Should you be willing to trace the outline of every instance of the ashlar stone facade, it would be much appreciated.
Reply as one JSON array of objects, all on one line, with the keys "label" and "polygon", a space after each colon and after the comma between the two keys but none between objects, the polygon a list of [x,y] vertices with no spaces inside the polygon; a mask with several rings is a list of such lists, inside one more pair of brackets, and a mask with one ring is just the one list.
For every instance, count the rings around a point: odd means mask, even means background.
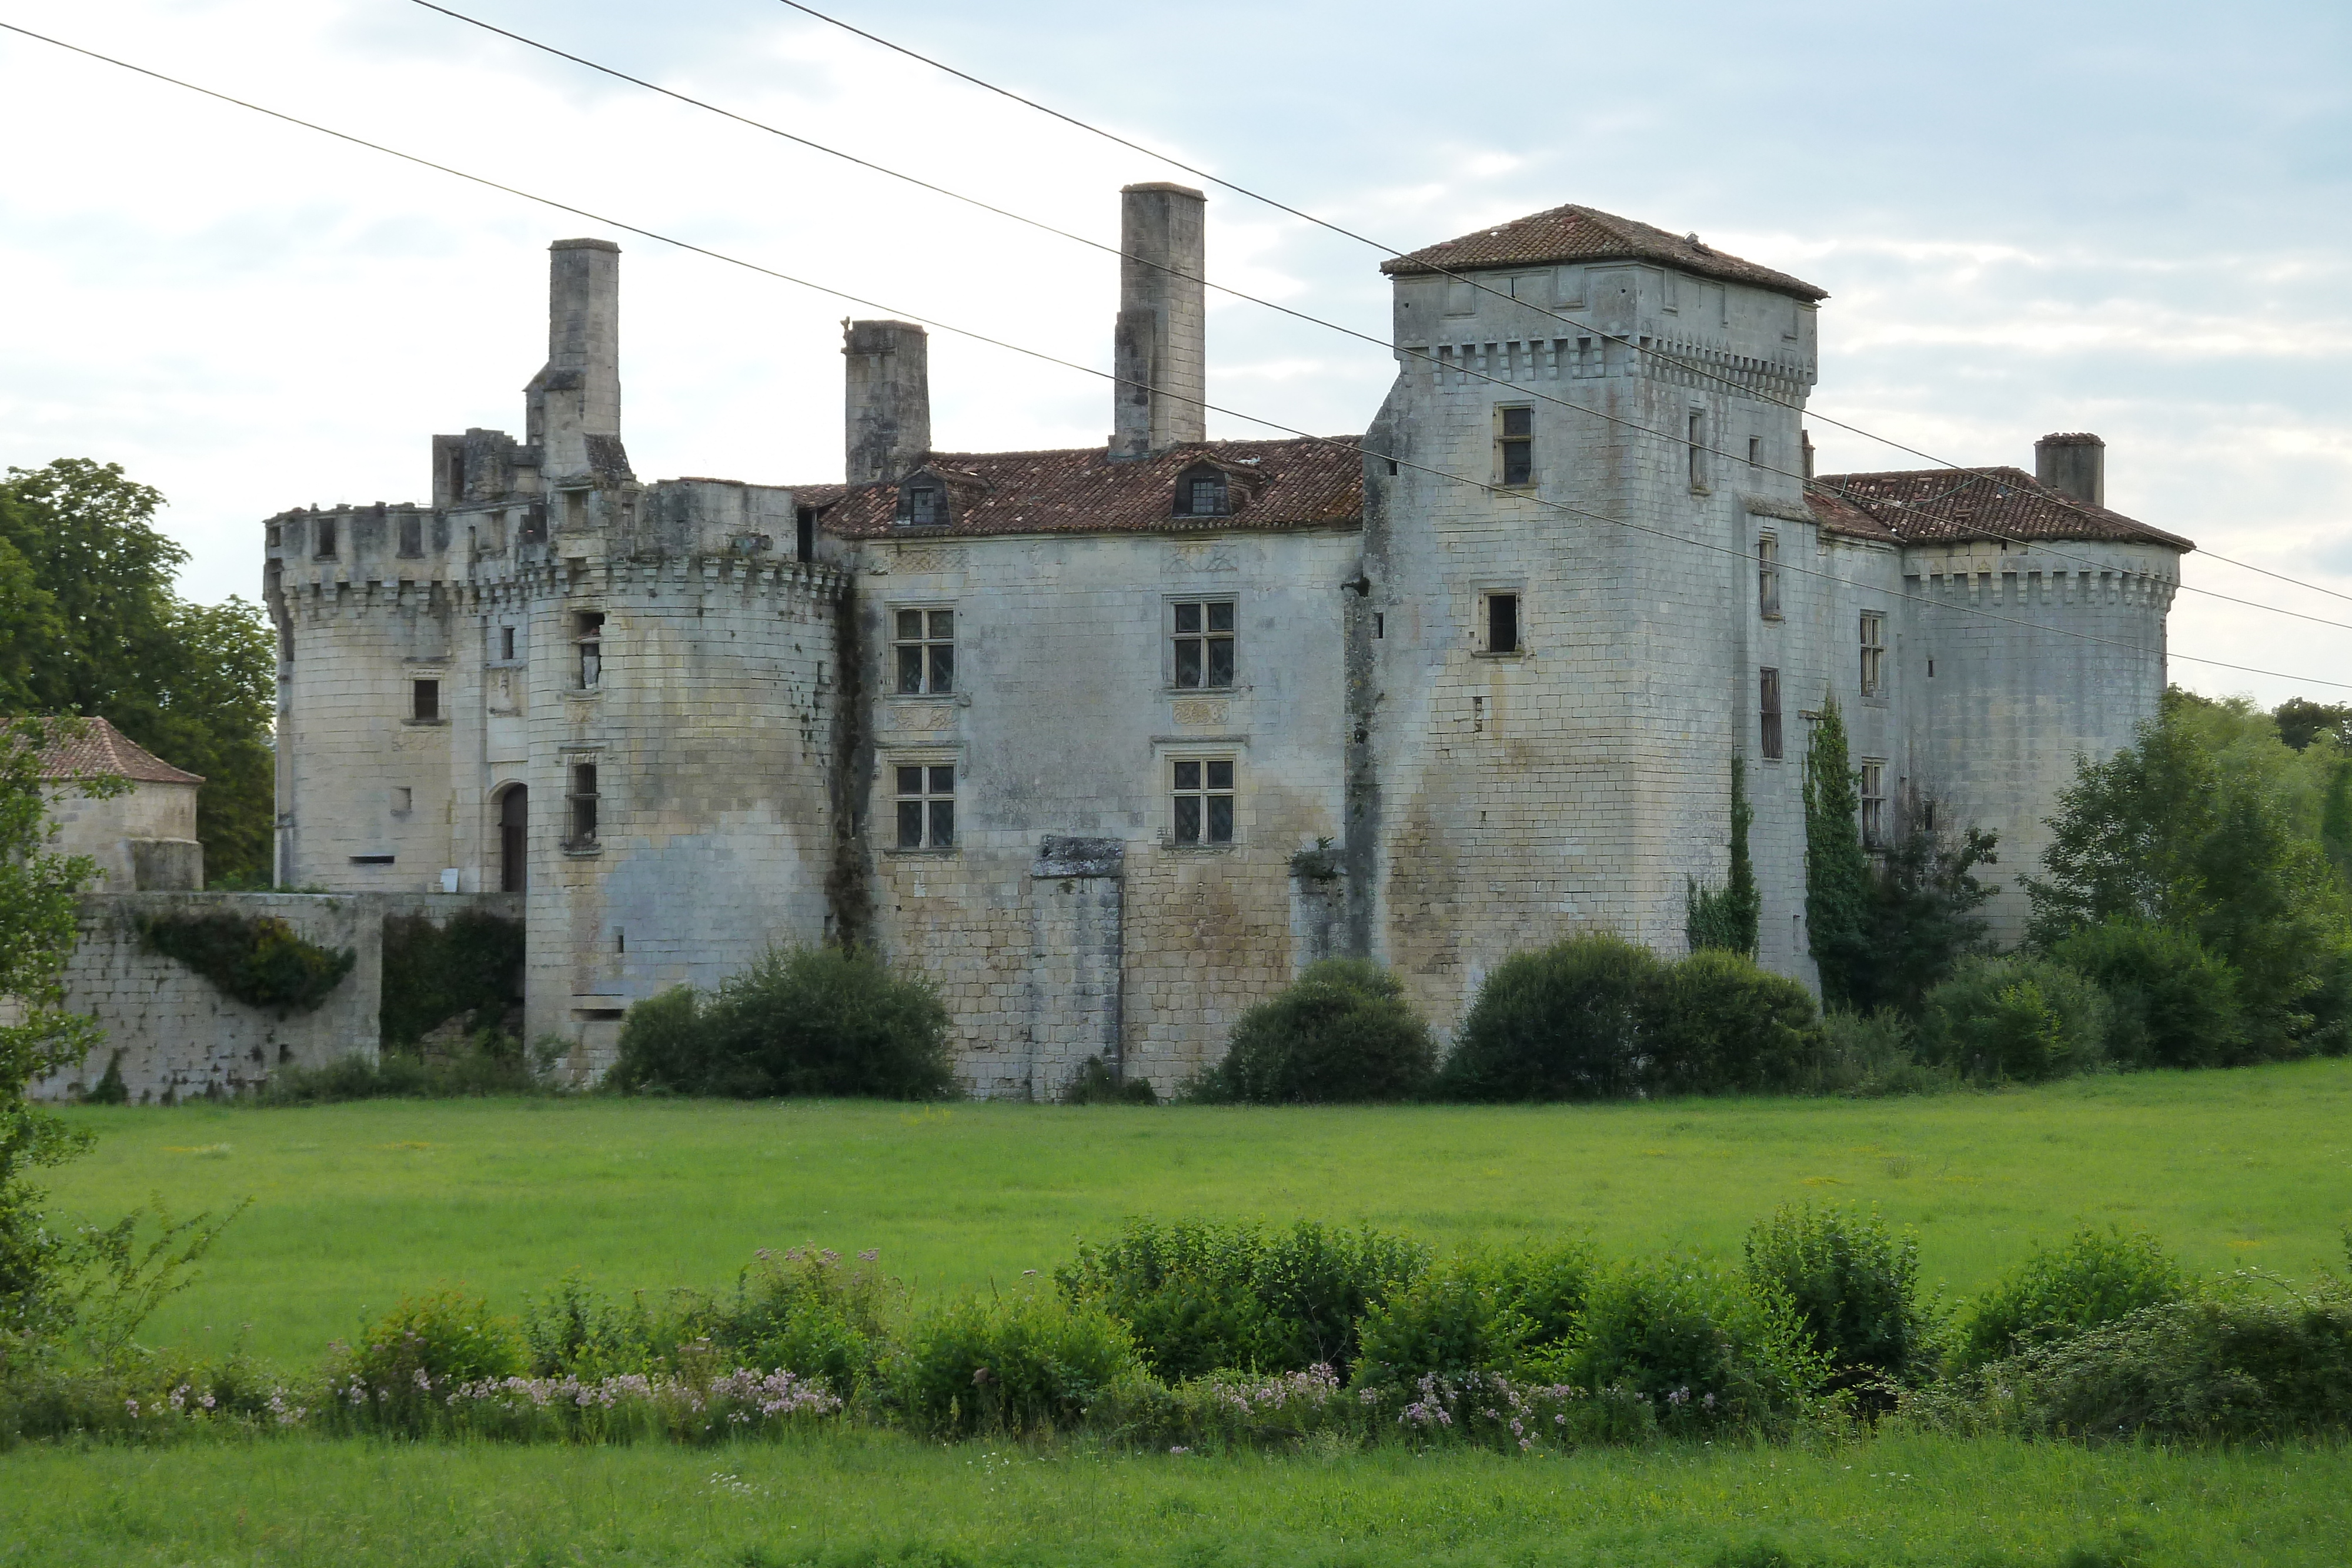
[{"label": "ashlar stone facade", "polygon": [[[1808,978],[1799,777],[1811,718],[1837,701],[1863,770],[1866,832],[1883,840],[1922,814],[2000,832],[2004,869],[2031,863],[2075,757],[2124,746],[2163,691],[2165,618],[2186,541],[2106,510],[2095,437],[2045,437],[2032,475],[2009,468],[1813,477],[1801,410],[1819,373],[1820,288],[1682,237],[1580,206],[1557,209],[1391,261],[1398,379],[1362,436],[1246,442],[1203,439],[1202,197],[1180,186],[1126,191],[1112,436],[1098,449],[981,455],[934,449],[924,331],[902,321],[846,326],[845,483],[640,482],[621,445],[616,248],[587,240],[553,247],[549,363],[526,388],[525,433],[435,436],[431,505],[291,511],[268,520],[267,597],[280,631],[279,880],[354,892],[509,890],[528,909],[528,1028],[571,1038],[583,1078],[608,1066],[625,1007],[672,984],[713,985],[772,943],[862,940],[934,979],[952,1011],[964,1082],[981,1095],[1050,1097],[1092,1056],[1166,1089],[1220,1054],[1234,1020],[1320,956],[1366,955],[1395,967],[1442,1030],[1457,1024],[1485,974],[1511,952],[1593,928],[1678,952],[1688,883],[1726,873],[1731,758],[1748,758],[1767,965]],[[2005,893],[1995,915],[2013,934],[2022,904]]]}]

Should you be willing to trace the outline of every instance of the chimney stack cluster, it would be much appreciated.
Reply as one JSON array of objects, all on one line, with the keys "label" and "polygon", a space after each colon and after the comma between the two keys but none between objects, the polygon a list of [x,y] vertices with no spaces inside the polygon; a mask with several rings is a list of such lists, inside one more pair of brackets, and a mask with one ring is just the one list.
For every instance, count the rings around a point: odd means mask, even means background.
[{"label": "chimney stack cluster", "polygon": [[2105,442],[2095,434],[2084,433],[2054,433],[2042,437],[2035,443],[2035,476],[2039,482],[2081,502],[2105,507],[2104,462]]},{"label": "chimney stack cluster", "polygon": [[1114,336],[1115,418],[1108,455],[1114,461],[1139,459],[1171,445],[1205,440],[1204,287],[1204,193],[1172,183],[1152,183],[1122,187],[1120,302]]}]

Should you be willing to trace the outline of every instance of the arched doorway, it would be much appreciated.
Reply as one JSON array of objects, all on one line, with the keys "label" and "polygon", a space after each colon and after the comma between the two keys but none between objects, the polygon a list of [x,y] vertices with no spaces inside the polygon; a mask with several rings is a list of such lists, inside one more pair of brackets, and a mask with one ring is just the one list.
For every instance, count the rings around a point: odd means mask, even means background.
[{"label": "arched doorway", "polygon": [[497,798],[499,842],[499,885],[501,892],[520,893],[527,891],[528,870],[527,787],[519,784],[509,787]]}]

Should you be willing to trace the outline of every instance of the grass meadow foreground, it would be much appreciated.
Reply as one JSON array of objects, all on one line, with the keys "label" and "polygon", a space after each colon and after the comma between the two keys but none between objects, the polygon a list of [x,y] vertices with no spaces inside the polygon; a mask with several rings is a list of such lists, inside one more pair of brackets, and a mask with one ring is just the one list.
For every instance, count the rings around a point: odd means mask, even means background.
[{"label": "grass meadow foreground", "polygon": [[1599,1451],[1531,1461],[1458,1449],[1210,1458],[968,1443],[949,1448],[857,1433],[706,1448],[574,1448],[331,1442],[22,1449],[0,1462],[0,1564],[464,1565],[818,1564],[956,1568],[995,1564],[1374,1568],[1395,1564],[1745,1568],[1909,1565],[1963,1568],[2336,1568],[2352,1547],[2352,1453],[2340,1447],[2193,1452],[1898,1437],[1822,1449]]},{"label": "grass meadow foreground", "polygon": [[813,1241],[847,1252],[872,1248],[923,1297],[1012,1285],[1067,1258],[1076,1237],[1106,1238],[1127,1215],[1363,1221],[1444,1247],[1582,1229],[1616,1255],[1688,1248],[1733,1256],[1749,1222],[1792,1199],[1870,1204],[1921,1236],[1924,1281],[1966,1293],[2084,1221],[2145,1228],[2199,1272],[2253,1266],[2299,1277],[2340,1261],[2352,1207],[2352,1060],[2235,1071],[2092,1077],[2021,1092],[1879,1101],[1698,1100],[1602,1106],[1325,1108],[1289,1110],[616,1100],[376,1102],[303,1108],[72,1108],[66,1115],[100,1134],[94,1152],[55,1174],[52,1207],[63,1217],[110,1219],[161,1192],[176,1212],[255,1200],[204,1263],[201,1281],[147,1323],[146,1342],[217,1354],[239,1335],[264,1358],[305,1363],[404,1295],[460,1283],[507,1312],[575,1267],[608,1293],[725,1285],[758,1248]]}]

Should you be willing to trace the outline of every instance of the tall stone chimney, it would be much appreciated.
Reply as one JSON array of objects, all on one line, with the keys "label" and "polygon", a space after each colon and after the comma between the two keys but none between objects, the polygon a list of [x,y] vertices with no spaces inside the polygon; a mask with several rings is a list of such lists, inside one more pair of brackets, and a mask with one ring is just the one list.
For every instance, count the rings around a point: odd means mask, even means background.
[{"label": "tall stone chimney", "polygon": [[1204,440],[1204,194],[1197,189],[1154,182],[1122,187],[1120,299],[1114,342],[1115,420],[1108,455],[1114,461],[1137,459],[1173,444]]},{"label": "tall stone chimney", "polygon": [[620,458],[620,388],[618,373],[618,246],[599,239],[568,239],[551,245],[550,343],[548,362],[533,390],[542,407],[542,475],[555,484],[617,466],[625,473],[625,460]]},{"label": "tall stone chimney", "polygon": [[2104,473],[2105,442],[2089,433],[2056,433],[2045,435],[2035,443],[2035,477],[2042,484],[2077,500],[2101,507],[2105,505]]},{"label": "tall stone chimney", "polygon": [[851,486],[899,479],[930,450],[931,439],[928,386],[928,339],[922,326],[893,320],[864,320],[845,323],[845,478]]}]

